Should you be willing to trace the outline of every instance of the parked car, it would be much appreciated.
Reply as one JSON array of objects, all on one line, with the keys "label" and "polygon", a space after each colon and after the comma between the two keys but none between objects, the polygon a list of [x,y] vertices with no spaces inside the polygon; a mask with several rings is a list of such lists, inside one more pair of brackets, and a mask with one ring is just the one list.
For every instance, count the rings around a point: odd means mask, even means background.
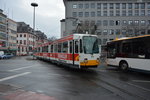
[{"label": "parked car", "polygon": [[4,53],[3,59],[8,59],[13,57],[14,55],[11,53],[6,53],[5,55]]}]

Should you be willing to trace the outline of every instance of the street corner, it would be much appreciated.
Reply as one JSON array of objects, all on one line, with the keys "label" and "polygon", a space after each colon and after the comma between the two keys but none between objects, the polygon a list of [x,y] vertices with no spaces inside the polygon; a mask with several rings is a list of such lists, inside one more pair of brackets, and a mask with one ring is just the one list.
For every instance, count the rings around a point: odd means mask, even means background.
[{"label": "street corner", "polygon": [[20,90],[19,90],[9,93],[8,94],[3,96],[2,98],[5,100],[58,100],[53,97],[48,96],[44,94],[35,93],[35,92]]}]

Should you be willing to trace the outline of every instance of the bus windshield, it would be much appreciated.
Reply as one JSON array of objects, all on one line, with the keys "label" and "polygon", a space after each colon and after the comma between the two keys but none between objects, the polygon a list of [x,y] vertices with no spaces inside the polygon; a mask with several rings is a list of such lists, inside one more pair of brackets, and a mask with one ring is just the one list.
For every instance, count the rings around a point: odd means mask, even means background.
[{"label": "bus windshield", "polygon": [[97,37],[89,36],[84,36],[83,39],[83,43],[84,53],[87,54],[99,53],[98,41]]}]

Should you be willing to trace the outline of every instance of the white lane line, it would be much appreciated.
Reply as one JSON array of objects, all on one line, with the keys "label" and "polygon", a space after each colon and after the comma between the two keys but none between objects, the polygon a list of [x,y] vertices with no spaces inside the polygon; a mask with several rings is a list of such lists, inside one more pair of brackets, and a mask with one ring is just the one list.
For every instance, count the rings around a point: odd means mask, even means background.
[{"label": "white lane line", "polygon": [[23,67],[10,70],[7,70],[11,72],[24,69],[33,67],[35,66],[26,66],[28,67]]},{"label": "white lane line", "polygon": [[30,72],[26,72],[24,73],[18,74],[11,76],[0,79],[0,82],[4,81],[18,77],[26,75],[32,73]]},{"label": "white lane line", "polygon": [[149,91],[150,93],[150,89],[145,88],[137,85],[135,85],[131,83],[126,83],[132,86],[136,87],[140,89],[142,89],[146,91]]},{"label": "white lane line", "polygon": [[144,80],[131,80],[134,82],[141,82],[146,83],[150,83],[150,81]]}]

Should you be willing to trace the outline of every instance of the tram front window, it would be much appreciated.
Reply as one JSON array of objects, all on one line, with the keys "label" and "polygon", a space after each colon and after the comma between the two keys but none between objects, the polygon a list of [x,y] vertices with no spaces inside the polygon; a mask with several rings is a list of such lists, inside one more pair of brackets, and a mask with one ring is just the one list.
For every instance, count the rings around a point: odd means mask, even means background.
[{"label": "tram front window", "polygon": [[84,36],[83,39],[83,43],[84,53],[87,54],[99,53],[98,41],[97,37],[88,36]]}]

